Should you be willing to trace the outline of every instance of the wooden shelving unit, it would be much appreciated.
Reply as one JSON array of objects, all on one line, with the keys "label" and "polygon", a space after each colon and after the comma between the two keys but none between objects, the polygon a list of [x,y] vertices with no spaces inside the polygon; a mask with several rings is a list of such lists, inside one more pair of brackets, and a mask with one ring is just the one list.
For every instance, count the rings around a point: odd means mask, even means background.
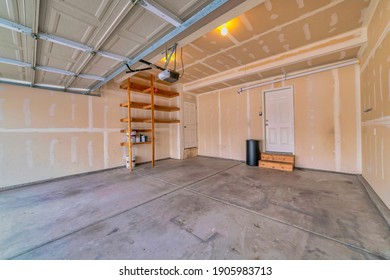
[{"label": "wooden shelving unit", "polygon": [[[128,147],[128,155],[131,161],[133,153],[132,148],[133,145],[142,145],[151,144],[152,154],[152,166],[155,166],[155,123],[164,123],[168,124],[181,122],[179,120],[169,119],[159,119],[154,117],[154,111],[173,112],[181,110],[177,107],[163,106],[154,104],[154,96],[157,96],[167,98],[173,98],[179,96],[179,93],[169,91],[156,88],[155,85],[155,79],[154,75],[151,75],[150,86],[142,85],[131,82],[129,77],[126,83],[124,83],[119,87],[122,89],[126,89],[128,101],[126,102],[120,103],[120,107],[127,107],[128,117],[120,119],[121,122],[127,122],[127,129],[120,130],[121,133],[128,133],[129,137],[129,141],[120,143],[120,145]],[[147,142],[131,142],[131,131],[143,132],[147,132],[151,134]],[[131,101],[131,93],[132,91],[143,94],[147,94],[150,95],[150,103]],[[133,118],[131,114],[131,109],[149,110],[151,114],[149,118]],[[151,129],[136,129],[132,128],[132,123],[146,123],[151,124]],[[130,162],[129,170],[132,171],[132,163]]]}]

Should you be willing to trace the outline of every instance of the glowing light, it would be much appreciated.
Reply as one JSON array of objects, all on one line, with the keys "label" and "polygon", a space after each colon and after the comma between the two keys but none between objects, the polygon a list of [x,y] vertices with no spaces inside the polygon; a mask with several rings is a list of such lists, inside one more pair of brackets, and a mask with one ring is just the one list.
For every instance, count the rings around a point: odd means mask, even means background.
[{"label": "glowing light", "polygon": [[227,24],[224,24],[221,29],[220,32],[222,36],[226,36],[228,33],[228,29],[226,25]]}]

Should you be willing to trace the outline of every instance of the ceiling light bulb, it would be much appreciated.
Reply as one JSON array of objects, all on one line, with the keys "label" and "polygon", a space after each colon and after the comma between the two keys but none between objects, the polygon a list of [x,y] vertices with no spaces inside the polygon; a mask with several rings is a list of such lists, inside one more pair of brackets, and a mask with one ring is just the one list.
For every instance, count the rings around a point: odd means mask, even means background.
[{"label": "ceiling light bulb", "polygon": [[221,30],[221,34],[222,36],[226,36],[228,33],[228,28],[224,25]]}]

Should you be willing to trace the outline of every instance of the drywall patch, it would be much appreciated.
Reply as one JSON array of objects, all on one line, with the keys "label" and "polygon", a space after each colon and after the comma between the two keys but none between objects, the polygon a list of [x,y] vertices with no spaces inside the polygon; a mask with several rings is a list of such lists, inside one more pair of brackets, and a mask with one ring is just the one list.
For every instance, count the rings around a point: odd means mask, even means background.
[{"label": "drywall patch", "polygon": [[32,140],[26,140],[25,143],[26,159],[27,165],[29,169],[32,169],[34,165],[33,158],[32,144]]},{"label": "drywall patch", "polygon": [[303,31],[305,36],[305,38],[308,42],[311,38],[311,34],[310,31],[309,24],[305,23],[303,27]]},{"label": "drywall patch", "polygon": [[265,44],[262,48],[265,53],[266,51],[267,55],[270,51],[269,47],[266,45]]},{"label": "drywall patch", "polygon": [[340,91],[339,76],[338,69],[333,69],[332,71],[332,75],[334,83],[334,88],[333,103],[334,111],[333,113],[334,121],[335,153],[335,161],[336,171],[340,171],[341,165],[341,136],[340,115]]},{"label": "drywall patch", "polygon": [[107,128],[107,124],[108,116],[109,107],[110,106],[106,105],[104,107],[104,128]]},{"label": "drywall patch", "polygon": [[71,117],[72,121],[75,121],[76,109],[76,104],[72,103],[71,108]]},{"label": "drywall patch", "polygon": [[382,77],[382,64],[380,64],[379,67],[379,81],[380,93],[381,101],[383,101],[383,92]]},{"label": "drywall patch", "polygon": [[364,22],[364,20],[366,17],[368,11],[368,7],[365,8],[361,10],[361,15],[358,22],[360,24]]},{"label": "drywall patch", "polygon": [[280,17],[279,16],[278,14],[272,14],[270,17],[271,20],[275,20]]},{"label": "drywall patch", "polygon": [[378,156],[377,141],[376,128],[374,128],[374,149],[375,165],[375,174],[377,177],[378,173]]},{"label": "drywall patch", "polygon": [[331,16],[331,20],[329,25],[330,27],[334,27],[338,22],[338,17],[337,13],[333,13]]},{"label": "drywall patch", "polygon": [[304,0],[296,0],[297,4],[299,9],[303,8],[305,5],[304,4]]},{"label": "drywall patch", "polygon": [[92,128],[93,126],[93,113],[92,96],[89,96],[88,99],[88,106],[89,122],[89,128]]},{"label": "drywall patch", "polygon": [[29,98],[25,98],[24,100],[23,111],[25,119],[25,124],[26,126],[30,126],[31,124],[31,118],[30,103],[31,103]]},{"label": "drywall patch", "polygon": [[245,15],[246,14],[243,14],[239,16],[240,19],[245,26],[248,31],[253,31],[253,27]]},{"label": "drywall patch", "polygon": [[56,108],[56,103],[54,103],[50,105],[49,110],[49,115],[50,117],[54,117],[55,116]]},{"label": "drywall patch", "polygon": [[287,51],[290,51],[290,45],[289,44],[285,44],[284,46],[283,44],[283,48]]},{"label": "drywall patch", "polygon": [[281,43],[285,42],[285,34],[281,33],[278,35],[279,42]]},{"label": "drywall patch", "polygon": [[109,166],[109,159],[108,146],[109,142],[108,137],[108,132],[104,132],[104,162],[104,168],[108,168]]},{"label": "drywall patch", "polygon": [[270,0],[266,0],[268,1],[264,2],[265,8],[268,10],[266,11],[271,11],[272,9],[272,4]]},{"label": "drywall patch", "polygon": [[50,143],[50,164],[52,167],[55,163],[55,146],[58,142],[58,139],[52,139]]},{"label": "drywall patch", "polygon": [[78,137],[71,137],[71,163],[77,163],[78,159],[77,147]]},{"label": "drywall patch", "polygon": [[381,142],[381,165],[382,180],[386,179],[385,178],[384,163],[384,152],[385,154],[384,147],[384,138],[382,135]]},{"label": "drywall patch", "polygon": [[87,146],[88,154],[88,162],[90,167],[94,166],[93,165],[93,142],[90,140],[88,143],[88,148]]},{"label": "drywall patch", "polygon": [[3,108],[4,100],[2,99],[0,99],[0,121],[3,121],[4,119]]},{"label": "drywall patch", "polygon": [[376,109],[376,102],[377,104],[376,99],[376,82],[374,82],[373,89],[373,96],[374,102],[373,100],[374,104],[373,103],[374,107],[373,105],[374,109],[375,111]]}]

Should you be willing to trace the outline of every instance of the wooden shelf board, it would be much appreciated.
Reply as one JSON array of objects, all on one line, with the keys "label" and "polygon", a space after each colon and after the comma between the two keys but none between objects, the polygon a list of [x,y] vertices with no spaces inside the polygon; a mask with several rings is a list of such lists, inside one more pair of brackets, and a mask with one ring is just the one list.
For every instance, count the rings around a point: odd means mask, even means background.
[{"label": "wooden shelf board", "polygon": [[130,121],[134,122],[147,123],[151,123],[152,121],[151,119],[147,118],[132,118],[132,120]]},{"label": "wooden shelf board", "polygon": [[[155,119],[154,122],[157,123],[180,123],[180,120],[161,119]],[[147,123],[151,123],[152,121],[151,119],[145,118],[132,118],[131,122]],[[128,122],[128,118],[123,118],[119,121],[124,122]]]},{"label": "wooden shelf board", "polygon": [[[153,130],[149,129],[132,129],[132,131],[143,132],[150,132]],[[122,133],[127,133],[129,132],[128,129],[124,129],[119,131]]]},{"label": "wooden shelf board", "polygon": [[[154,108],[157,112],[158,111],[172,112],[181,110],[177,107],[166,106],[160,105],[156,105],[155,103]],[[140,102],[131,102],[131,108],[150,110],[151,110],[151,104]],[[120,104],[121,107],[128,107],[128,102],[125,102]]]},{"label": "wooden shelf board", "polygon": [[[151,89],[150,88],[149,86],[145,85],[138,84],[134,83],[131,83],[130,90],[145,94],[150,94]],[[157,96],[168,98],[173,98],[179,96],[179,93],[166,90],[160,89],[155,88],[155,92],[154,95]],[[127,81],[126,81],[120,85],[121,90],[122,89],[127,89],[128,88]]]},{"label": "wooden shelf board", "polygon": [[140,142],[132,143],[133,145],[144,144],[149,144],[153,143],[150,141],[146,141],[148,142]]},{"label": "wooden shelf board", "polygon": [[[131,144],[133,145],[146,144],[150,144],[153,142],[149,141],[147,142],[137,142]],[[129,144],[129,142],[123,142],[119,144],[122,146],[128,146]]]},{"label": "wooden shelf board", "polygon": [[155,119],[155,123],[180,123],[180,122],[179,120],[175,120],[161,119]]}]

